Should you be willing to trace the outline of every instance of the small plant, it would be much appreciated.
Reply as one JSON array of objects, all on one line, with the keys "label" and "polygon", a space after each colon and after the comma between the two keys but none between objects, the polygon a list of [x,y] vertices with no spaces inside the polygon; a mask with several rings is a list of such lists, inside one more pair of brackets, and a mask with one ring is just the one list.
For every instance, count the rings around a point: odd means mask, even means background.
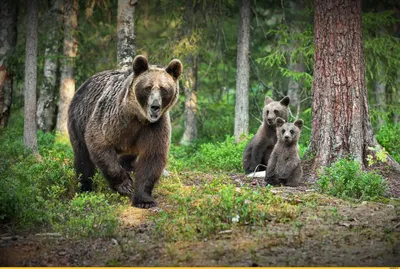
[{"label": "small plant", "polygon": [[366,172],[361,170],[358,161],[347,159],[340,159],[329,167],[326,167],[318,173],[319,177],[317,184],[319,191],[325,193],[342,198],[353,198],[363,200],[371,200],[383,195],[387,188],[387,184],[384,178],[375,172]]},{"label": "small plant", "polygon": [[397,162],[400,162],[400,143],[398,143],[398,138],[397,140],[398,135],[400,132],[400,124],[386,124],[381,127],[377,133],[376,137],[380,145],[382,145]]},{"label": "small plant", "polygon": [[388,152],[382,147],[378,145],[374,146],[376,147],[368,147],[369,150],[375,153],[373,154],[375,155],[368,154],[370,155],[367,155],[368,166],[371,166],[375,164],[380,162],[382,163],[386,163],[388,158]]}]

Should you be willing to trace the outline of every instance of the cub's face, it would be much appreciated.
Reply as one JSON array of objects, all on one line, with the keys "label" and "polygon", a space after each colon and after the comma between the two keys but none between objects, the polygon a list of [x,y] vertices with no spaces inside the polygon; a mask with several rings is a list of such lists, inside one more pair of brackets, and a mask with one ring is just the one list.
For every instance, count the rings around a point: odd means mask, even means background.
[{"label": "cub's face", "polygon": [[303,124],[303,120],[300,119],[295,121],[294,123],[285,122],[285,120],[279,117],[276,119],[277,133],[278,141],[281,141],[289,145],[295,143],[299,140],[300,135]]},{"label": "cub's face", "polygon": [[266,97],[265,100],[264,104],[263,115],[264,123],[270,126],[274,126],[277,117],[280,117],[287,121],[288,115],[288,106],[290,102],[290,98],[286,96],[287,97],[285,97],[279,101],[275,101],[269,97]]},{"label": "cub's face", "polygon": [[163,114],[172,106],[176,103],[179,93],[179,85],[178,80],[182,72],[182,63],[178,60],[172,60],[166,68],[156,66],[148,65],[147,59],[143,56],[136,56],[133,62],[134,77],[132,83],[129,95],[131,100],[137,103],[138,110],[141,115],[151,123],[158,121]]}]

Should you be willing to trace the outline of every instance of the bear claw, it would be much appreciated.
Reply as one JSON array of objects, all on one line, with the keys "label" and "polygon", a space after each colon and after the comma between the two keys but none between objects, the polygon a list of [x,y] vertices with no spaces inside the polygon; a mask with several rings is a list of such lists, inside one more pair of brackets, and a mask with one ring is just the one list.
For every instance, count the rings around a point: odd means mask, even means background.
[{"label": "bear claw", "polygon": [[133,185],[132,180],[128,179],[130,180],[126,180],[119,185],[115,187],[115,190],[122,195],[126,195],[128,196],[133,194]]}]

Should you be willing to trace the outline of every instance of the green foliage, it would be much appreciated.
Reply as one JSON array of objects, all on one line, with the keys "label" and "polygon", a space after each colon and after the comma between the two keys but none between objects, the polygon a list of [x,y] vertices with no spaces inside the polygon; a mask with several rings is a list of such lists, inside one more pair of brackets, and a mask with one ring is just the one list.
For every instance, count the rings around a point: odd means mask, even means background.
[{"label": "green foliage", "polygon": [[190,146],[178,146],[172,145],[170,151],[170,167],[179,171],[184,169],[188,170],[209,171],[213,171],[238,172],[242,171],[242,156],[244,149],[248,142],[247,140],[236,143],[234,141],[234,137],[227,136],[225,140],[221,142],[194,144]]},{"label": "green foliage", "polygon": [[114,205],[113,205],[108,201],[116,198],[111,196],[118,196],[118,194],[104,195],[106,194],[85,193],[81,194],[77,194],[71,201],[64,203],[60,203],[57,196],[55,195],[54,199],[46,202],[46,208],[49,213],[49,221],[51,226],[54,231],[60,232],[71,237],[105,237],[114,235],[114,233],[118,225],[118,211]]},{"label": "green foliage", "polygon": [[[67,138],[48,133],[38,132],[38,142],[40,157],[33,155],[24,149],[22,140],[23,120],[19,111],[13,111],[14,115],[10,120],[9,127],[0,131],[0,173],[2,177],[0,181],[0,221],[10,223],[17,229],[24,230],[33,228],[48,227],[53,230],[63,232],[70,235],[74,234],[82,236],[106,236],[111,235],[117,224],[117,217],[115,213],[116,206],[120,204],[121,198],[117,199],[115,195],[98,193],[75,195],[77,184],[73,167],[73,154]],[[102,185],[97,183],[100,175],[95,175],[95,186],[100,190]]]},{"label": "green foliage", "polygon": [[319,171],[319,179],[317,182],[317,186],[320,192],[327,193],[330,195],[336,196],[342,198],[353,198],[361,200],[371,200],[384,195],[387,188],[387,183],[383,177],[374,172],[366,172],[361,170],[359,162],[355,160],[345,159],[340,159],[328,167],[326,167]]},{"label": "green foliage", "polygon": [[211,236],[221,231],[234,228],[237,226],[252,225],[257,225],[264,226],[269,222],[287,222],[293,219],[296,215],[297,211],[296,207],[286,202],[281,198],[270,192],[270,188],[263,187],[255,189],[243,187],[239,188],[232,184],[228,184],[221,178],[215,178],[213,181],[189,188],[182,188],[176,189],[174,193],[167,197],[170,204],[174,204],[173,208],[168,209],[153,217],[156,225],[156,229],[158,233],[169,241],[184,240],[197,240]]},{"label": "green foliage", "polygon": [[370,147],[368,148],[372,153],[373,151],[373,155],[371,154],[367,155],[368,166],[371,166],[375,164],[376,163],[386,163],[388,158],[388,153],[385,149],[378,145],[377,144],[374,148]]},{"label": "green foliage", "polygon": [[380,128],[378,133],[377,133],[376,137],[378,141],[389,153],[396,161],[400,163],[400,144],[398,140],[398,137],[400,133],[400,124],[385,124]]}]

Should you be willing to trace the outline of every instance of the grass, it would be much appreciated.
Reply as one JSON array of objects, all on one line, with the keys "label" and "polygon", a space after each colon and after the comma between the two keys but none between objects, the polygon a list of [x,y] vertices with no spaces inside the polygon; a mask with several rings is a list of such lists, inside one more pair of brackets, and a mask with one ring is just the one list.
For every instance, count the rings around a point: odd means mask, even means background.
[{"label": "grass", "polygon": [[[297,215],[297,208],[270,192],[270,188],[261,187],[254,189],[247,187],[237,188],[234,184],[227,183],[227,179],[220,176],[215,178],[211,181],[189,187],[175,187],[172,193],[166,197],[168,203],[174,206],[156,215],[153,219],[156,225],[157,232],[168,241],[189,240],[197,240],[206,238],[224,230],[233,229],[238,226],[252,225],[263,226],[272,221],[277,222],[289,222]],[[171,187],[166,183],[159,188],[167,188],[171,193]]]}]

